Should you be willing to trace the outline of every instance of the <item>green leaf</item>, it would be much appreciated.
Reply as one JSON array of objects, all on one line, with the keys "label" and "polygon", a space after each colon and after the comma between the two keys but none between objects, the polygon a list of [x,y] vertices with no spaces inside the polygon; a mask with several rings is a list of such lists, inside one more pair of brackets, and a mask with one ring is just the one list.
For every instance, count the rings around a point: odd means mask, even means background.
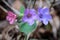
[{"label": "green leaf", "polygon": [[23,5],[22,7],[21,5],[20,10],[21,16],[23,14],[25,9]]},{"label": "green leaf", "polygon": [[27,23],[25,23],[21,22],[20,24],[19,22],[19,27],[20,31],[25,33],[27,35],[31,32],[33,32],[36,28],[36,21],[32,26]]},{"label": "green leaf", "polygon": [[25,8],[23,7],[25,6],[21,6],[20,9],[20,13],[18,17],[19,20],[23,17]]}]

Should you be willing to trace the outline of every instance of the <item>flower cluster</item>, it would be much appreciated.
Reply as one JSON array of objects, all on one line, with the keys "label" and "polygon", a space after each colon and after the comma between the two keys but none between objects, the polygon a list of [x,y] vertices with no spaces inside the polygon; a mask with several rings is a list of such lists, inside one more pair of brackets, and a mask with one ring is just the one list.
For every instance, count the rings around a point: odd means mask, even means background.
[{"label": "flower cluster", "polygon": [[6,20],[8,20],[10,24],[14,24],[15,21],[17,16],[12,12],[10,11],[7,12],[8,14],[6,18]]},{"label": "flower cluster", "polygon": [[45,7],[41,8],[38,8],[38,12],[34,9],[26,9],[24,13],[24,15],[22,19],[23,22],[26,22],[30,24],[31,25],[33,25],[35,20],[38,20],[44,24],[47,25],[50,20],[51,18],[52,20],[51,14],[50,16],[49,8]]},{"label": "flower cluster", "polygon": [[[22,19],[23,22],[27,22],[29,25],[33,25],[36,20],[40,21],[41,22],[46,25],[48,24],[48,23],[52,18],[49,11],[49,8],[45,7],[41,8],[38,8],[37,12],[35,9],[27,9],[29,8],[25,9],[23,18]],[[12,12],[10,11],[8,11],[8,14],[6,18],[9,22],[11,24],[13,24],[15,21],[17,16]]]}]

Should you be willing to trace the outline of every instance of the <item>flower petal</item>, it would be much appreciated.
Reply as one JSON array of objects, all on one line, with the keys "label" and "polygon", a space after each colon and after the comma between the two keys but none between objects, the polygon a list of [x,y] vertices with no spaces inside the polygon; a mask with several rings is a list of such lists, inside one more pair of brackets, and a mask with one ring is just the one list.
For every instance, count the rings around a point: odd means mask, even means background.
[{"label": "flower petal", "polygon": [[34,24],[34,20],[31,19],[28,21],[29,25],[33,25]]},{"label": "flower petal", "polygon": [[48,24],[48,20],[44,19],[43,18],[43,22],[46,26]]}]

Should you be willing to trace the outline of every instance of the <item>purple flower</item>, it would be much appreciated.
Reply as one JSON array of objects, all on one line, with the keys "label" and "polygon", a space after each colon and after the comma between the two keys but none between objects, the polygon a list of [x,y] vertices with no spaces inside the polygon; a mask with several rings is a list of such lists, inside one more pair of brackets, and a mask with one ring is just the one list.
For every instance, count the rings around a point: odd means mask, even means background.
[{"label": "purple flower", "polygon": [[43,22],[43,24],[47,25],[48,24],[48,20],[49,22],[51,18],[52,20],[52,18],[49,12],[49,8],[45,7],[46,8],[38,8],[38,13],[39,19],[38,17],[39,21]]},{"label": "purple flower", "polygon": [[35,20],[36,20],[36,11],[33,9],[26,9],[24,13],[23,19],[22,17],[23,22],[27,22],[29,25],[33,25]]}]

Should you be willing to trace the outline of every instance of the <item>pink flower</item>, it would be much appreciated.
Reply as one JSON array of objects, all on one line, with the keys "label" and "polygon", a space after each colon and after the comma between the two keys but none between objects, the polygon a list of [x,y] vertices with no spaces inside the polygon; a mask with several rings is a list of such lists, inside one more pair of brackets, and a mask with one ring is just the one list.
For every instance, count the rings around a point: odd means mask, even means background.
[{"label": "pink flower", "polygon": [[17,16],[12,12],[10,11],[7,12],[8,14],[6,18],[6,20],[8,20],[10,24],[14,24],[15,21]]}]

